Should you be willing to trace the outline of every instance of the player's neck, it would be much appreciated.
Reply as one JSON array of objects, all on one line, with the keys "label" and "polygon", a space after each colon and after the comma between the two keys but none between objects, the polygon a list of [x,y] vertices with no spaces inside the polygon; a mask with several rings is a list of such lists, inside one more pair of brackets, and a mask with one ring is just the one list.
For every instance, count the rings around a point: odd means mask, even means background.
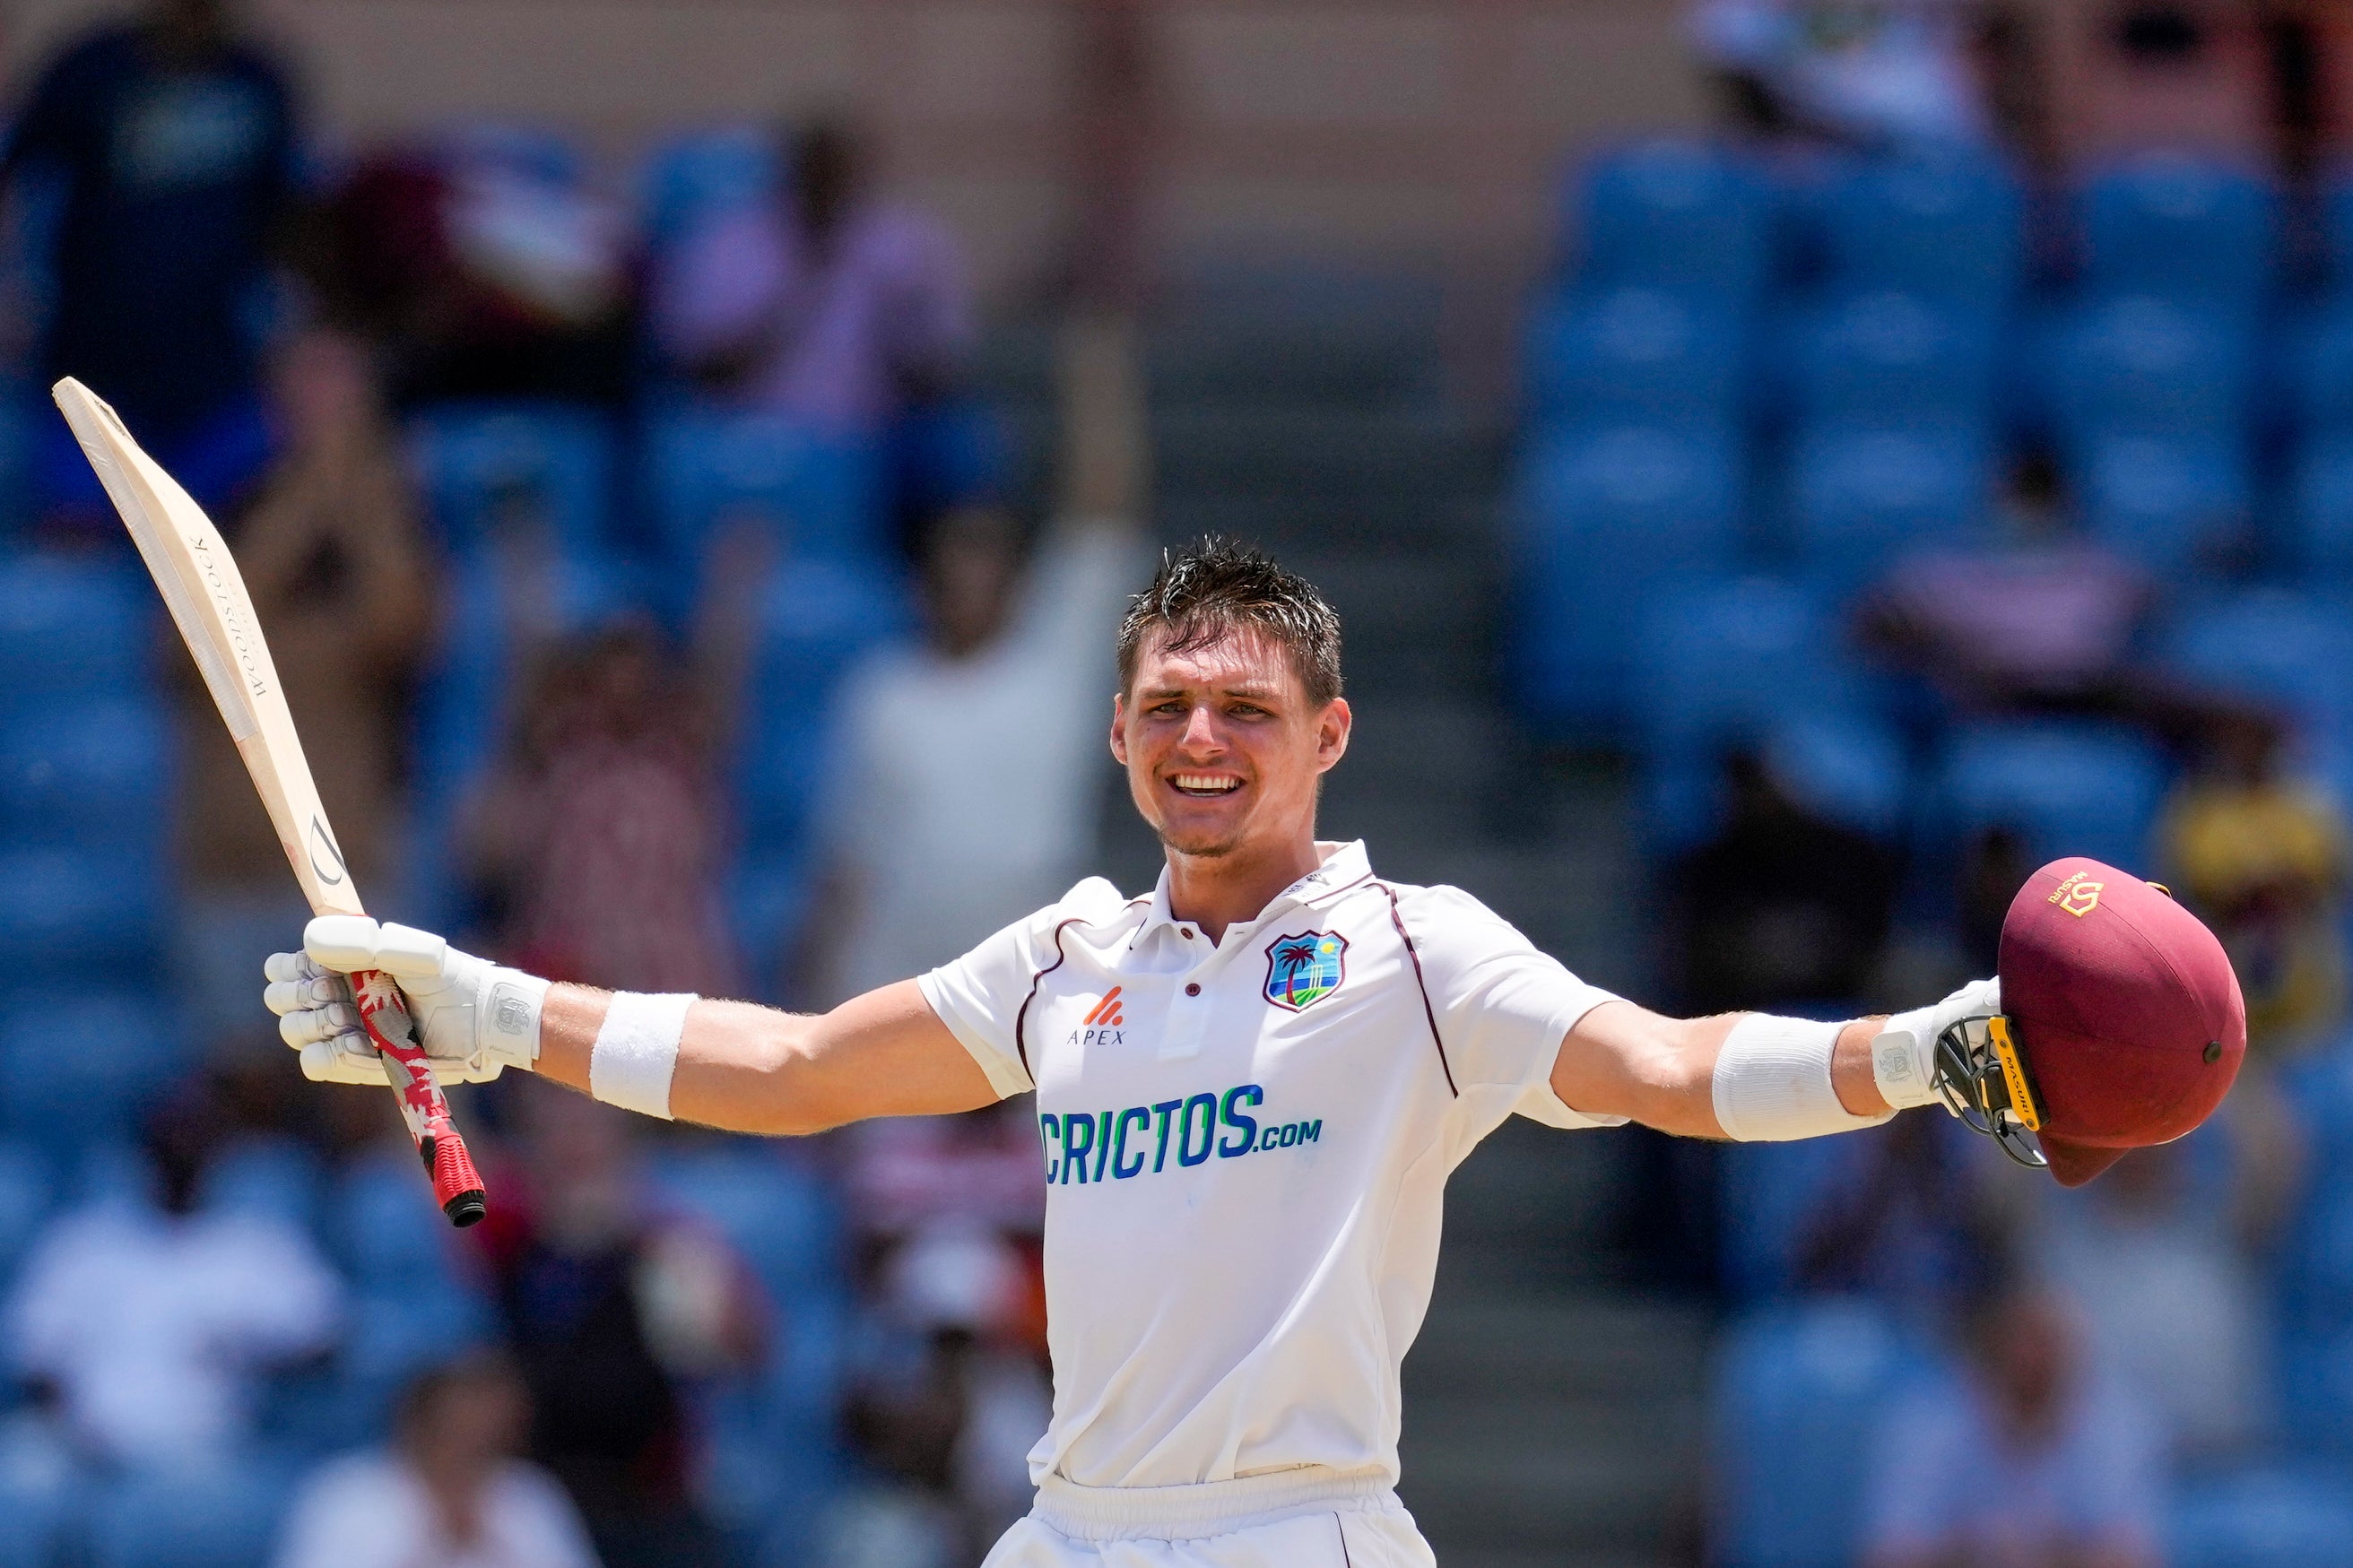
[{"label": "player's neck", "polygon": [[1282,892],[1321,864],[1312,829],[1302,837],[1265,847],[1250,847],[1215,857],[1190,856],[1172,848],[1166,854],[1170,910],[1176,918],[1199,928],[1212,942],[1219,942],[1229,926],[1252,921]]}]

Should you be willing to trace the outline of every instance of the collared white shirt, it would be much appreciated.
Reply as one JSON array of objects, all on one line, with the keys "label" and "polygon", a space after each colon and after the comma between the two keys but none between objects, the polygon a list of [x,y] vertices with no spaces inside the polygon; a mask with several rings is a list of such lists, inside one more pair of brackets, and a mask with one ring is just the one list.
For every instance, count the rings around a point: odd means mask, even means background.
[{"label": "collared white shirt", "polygon": [[1564,1106],[1548,1084],[1565,1035],[1609,994],[1581,982],[1467,893],[1385,882],[1354,845],[1322,845],[1323,864],[1217,943],[1170,913],[1166,874],[1153,897],[1128,900],[1098,878],[919,981],[923,995],[1005,1096],[1035,1089],[1049,1183],[1044,1258],[1056,1396],[1051,1427],[1030,1456],[1031,1471],[1098,1488],[1186,1485],[1309,1465],[1397,1477],[1400,1361],[1419,1329],[1434,1282],[1444,1180],[1481,1139],[1514,1110],[1561,1128],[1618,1124]]}]

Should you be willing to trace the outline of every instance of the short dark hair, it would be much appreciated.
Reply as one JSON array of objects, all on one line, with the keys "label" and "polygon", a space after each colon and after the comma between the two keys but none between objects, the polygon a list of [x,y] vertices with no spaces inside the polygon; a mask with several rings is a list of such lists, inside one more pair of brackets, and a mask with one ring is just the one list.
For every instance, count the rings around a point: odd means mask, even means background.
[{"label": "short dark hair", "polygon": [[1238,630],[1259,633],[1286,649],[1311,703],[1319,708],[1342,695],[1340,618],[1313,584],[1261,552],[1219,538],[1207,538],[1178,552],[1167,552],[1149,587],[1132,598],[1117,638],[1117,662],[1122,693],[1131,689],[1144,646],[1154,633],[1163,634],[1166,651],[1181,654],[1208,647]]}]

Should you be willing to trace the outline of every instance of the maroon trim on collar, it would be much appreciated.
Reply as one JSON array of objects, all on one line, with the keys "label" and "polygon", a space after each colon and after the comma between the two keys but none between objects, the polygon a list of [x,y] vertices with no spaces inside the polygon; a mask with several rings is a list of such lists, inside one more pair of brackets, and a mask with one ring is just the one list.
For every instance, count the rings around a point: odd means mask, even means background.
[{"label": "maroon trim on collar", "polygon": [[1430,1031],[1451,1096],[1459,1100],[1460,1092],[1451,1074],[1451,1065],[1435,1017],[1417,948],[1402,921],[1398,896],[1394,889],[1388,884],[1376,880],[1375,885],[1387,896],[1393,924],[1409,957],[1421,997]]},{"label": "maroon trim on collar", "polygon": [[1062,934],[1072,924],[1090,923],[1082,917],[1069,917],[1057,924],[1053,932],[1057,956],[1053,963],[1035,972],[1030,988],[1017,1014],[1016,1027],[1017,1050],[1026,1072],[1035,1079],[1035,1074],[1027,1056],[1025,1033],[1027,1013],[1037,994],[1044,977],[1060,967],[1068,957],[1062,947]]}]

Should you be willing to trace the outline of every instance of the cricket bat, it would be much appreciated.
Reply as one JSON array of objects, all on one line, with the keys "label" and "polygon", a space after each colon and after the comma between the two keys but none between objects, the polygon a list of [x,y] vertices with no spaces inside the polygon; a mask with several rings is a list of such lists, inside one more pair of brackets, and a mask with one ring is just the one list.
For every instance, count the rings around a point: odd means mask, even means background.
[{"label": "cricket bat", "polygon": [[[365,913],[322,804],[242,577],[216,527],[176,481],[140,448],[111,407],[69,376],[55,384],[53,396],[129,531],[242,756],[313,914]],[[457,1226],[471,1226],[487,1213],[484,1189],[417,1040],[401,994],[390,975],[369,970],[350,976],[358,1011],[394,1085],[404,1121],[427,1168],[444,1214]]]}]

